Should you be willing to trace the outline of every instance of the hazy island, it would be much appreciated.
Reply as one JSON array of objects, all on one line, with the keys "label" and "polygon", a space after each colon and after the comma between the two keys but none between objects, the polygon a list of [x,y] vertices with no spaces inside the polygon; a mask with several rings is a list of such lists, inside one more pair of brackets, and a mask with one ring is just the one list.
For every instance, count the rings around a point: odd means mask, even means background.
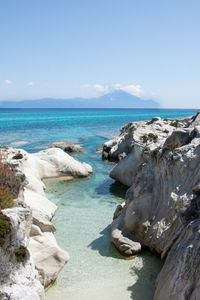
[{"label": "hazy island", "polygon": [[159,108],[160,104],[154,100],[143,100],[142,98],[138,97],[126,92],[122,91],[114,91],[114,92],[106,94],[102,96],[94,98],[82,98],[60,99],[52,99],[50,98],[34,100],[12,101],[4,101],[0,102],[0,108],[61,108],[59,109],[66,108]]}]

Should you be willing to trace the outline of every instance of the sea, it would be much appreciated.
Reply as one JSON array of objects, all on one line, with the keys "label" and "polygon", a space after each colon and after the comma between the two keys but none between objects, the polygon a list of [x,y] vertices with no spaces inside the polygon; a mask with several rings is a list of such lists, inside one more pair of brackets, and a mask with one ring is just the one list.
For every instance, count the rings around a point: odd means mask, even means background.
[{"label": "sea", "polygon": [[101,153],[96,151],[97,147],[120,133],[120,128],[129,122],[144,120],[149,120],[153,117],[158,116],[162,118],[179,118],[195,114],[197,110],[189,109],[85,109],[0,109],[0,144],[23,149],[31,153],[37,152],[47,148],[53,142],[62,141],[68,143],[79,144],[85,148],[85,152],[72,155],[81,161],[89,163],[93,168],[94,174],[87,179],[61,180],[53,180],[45,182],[47,197],[57,205],[58,209],[52,221],[57,228],[55,236],[60,247],[66,250],[70,254],[70,259],[58,276],[57,280],[46,292],[46,300],[113,300],[126,300],[130,299],[137,300],[148,300],[152,299],[155,287],[155,280],[163,264],[159,256],[145,249],[139,254],[130,258],[123,257],[115,248],[110,241],[109,235],[110,227],[115,209],[118,204],[123,202],[127,188],[109,177],[109,172],[115,164],[101,159]]}]

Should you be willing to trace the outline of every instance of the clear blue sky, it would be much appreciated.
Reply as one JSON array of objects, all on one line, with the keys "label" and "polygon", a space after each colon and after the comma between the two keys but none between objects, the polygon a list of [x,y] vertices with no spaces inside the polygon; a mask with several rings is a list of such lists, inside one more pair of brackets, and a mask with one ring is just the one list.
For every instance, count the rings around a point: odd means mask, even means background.
[{"label": "clear blue sky", "polygon": [[0,100],[36,99],[46,97],[59,97],[65,98],[79,96],[87,97],[102,94],[115,89],[122,89],[145,98],[159,99],[164,107],[200,107],[200,0],[194,0],[162,0],[71,0],[0,0]]}]

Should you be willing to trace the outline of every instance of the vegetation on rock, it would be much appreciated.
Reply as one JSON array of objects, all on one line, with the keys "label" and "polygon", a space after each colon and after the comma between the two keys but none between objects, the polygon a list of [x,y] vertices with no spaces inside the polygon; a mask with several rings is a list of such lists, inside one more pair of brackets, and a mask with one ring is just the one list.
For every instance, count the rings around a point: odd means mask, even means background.
[{"label": "vegetation on rock", "polygon": [[149,132],[151,133],[145,134],[142,136],[141,135],[141,140],[142,138],[143,143],[147,143],[149,141],[157,142],[158,136],[156,134]]},{"label": "vegetation on rock", "polygon": [[12,168],[9,164],[5,162],[5,160],[1,155],[0,158],[0,247],[4,247],[6,241],[5,237],[11,230],[11,225],[10,218],[3,214],[1,210],[3,209],[12,207],[14,205],[14,201],[13,201],[17,196],[18,195],[21,184],[21,180],[16,176],[16,172],[14,168]]},{"label": "vegetation on rock", "polygon": [[175,120],[171,122],[170,125],[177,128],[179,125],[179,120]]},{"label": "vegetation on rock", "polygon": [[10,233],[11,229],[11,225],[10,218],[5,215],[0,211],[0,247],[4,247],[6,241],[5,236],[6,234]]},{"label": "vegetation on rock", "polygon": [[23,262],[25,260],[27,253],[27,249],[23,246],[22,245],[15,251],[15,255],[18,262]]}]

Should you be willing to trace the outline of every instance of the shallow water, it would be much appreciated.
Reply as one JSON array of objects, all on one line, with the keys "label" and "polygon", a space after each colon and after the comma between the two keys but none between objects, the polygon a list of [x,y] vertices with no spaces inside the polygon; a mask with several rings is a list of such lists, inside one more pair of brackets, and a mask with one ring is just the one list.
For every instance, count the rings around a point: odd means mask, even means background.
[{"label": "shallow water", "polygon": [[70,253],[70,260],[60,273],[57,283],[46,292],[47,300],[82,300],[124,300],[128,299],[141,300],[151,300],[153,295],[155,279],[160,269],[162,264],[159,258],[147,251],[143,252],[132,259],[125,259],[121,256],[110,242],[109,235],[109,225],[112,221],[113,213],[118,203],[123,201],[126,189],[109,178],[109,172],[112,167],[113,163],[101,160],[101,154],[94,150],[113,135],[119,133],[119,128],[129,122],[141,120],[149,120],[156,115],[165,118],[176,118],[194,114],[197,110],[139,109],[63,109],[44,110],[26,109],[22,110],[12,109],[0,109],[0,144],[22,148],[30,152],[35,152],[45,148],[54,141],[63,141],[82,144],[87,151],[76,156],[82,161],[86,161],[93,166],[94,174],[90,178],[66,181],[51,181],[46,183],[48,196],[59,208],[53,220],[57,230],[55,234],[58,244]]},{"label": "shallow water", "polygon": [[87,179],[80,179],[69,181],[55,181],[47,182],[47,195],[49,199],[59,206],[59,208],[53,220],[57,230],[55,235],[58,242],[61,247],[69,252],[70,256],[70,260],[59,275],[56,285],[49,289],[47,293],[47,300],[64,299],[76,300],[81,299],[94,300],[92,299],[104,300],[111,299],[120,300],[133,299],[137,300],[142,299],[152,299],[154,287],[155,279],[161,267],[160,259],[147,251],[131,259],[124,259],[110,242],[109,235],[110,225],[114,210],[117,204],[122,203],[126,188],[116,183],[108,177],[109,171],[112,166],[112,163],[101,161],[101,154],[95,152],[87,155],[89,161],[94,166],[94,175]]}]

